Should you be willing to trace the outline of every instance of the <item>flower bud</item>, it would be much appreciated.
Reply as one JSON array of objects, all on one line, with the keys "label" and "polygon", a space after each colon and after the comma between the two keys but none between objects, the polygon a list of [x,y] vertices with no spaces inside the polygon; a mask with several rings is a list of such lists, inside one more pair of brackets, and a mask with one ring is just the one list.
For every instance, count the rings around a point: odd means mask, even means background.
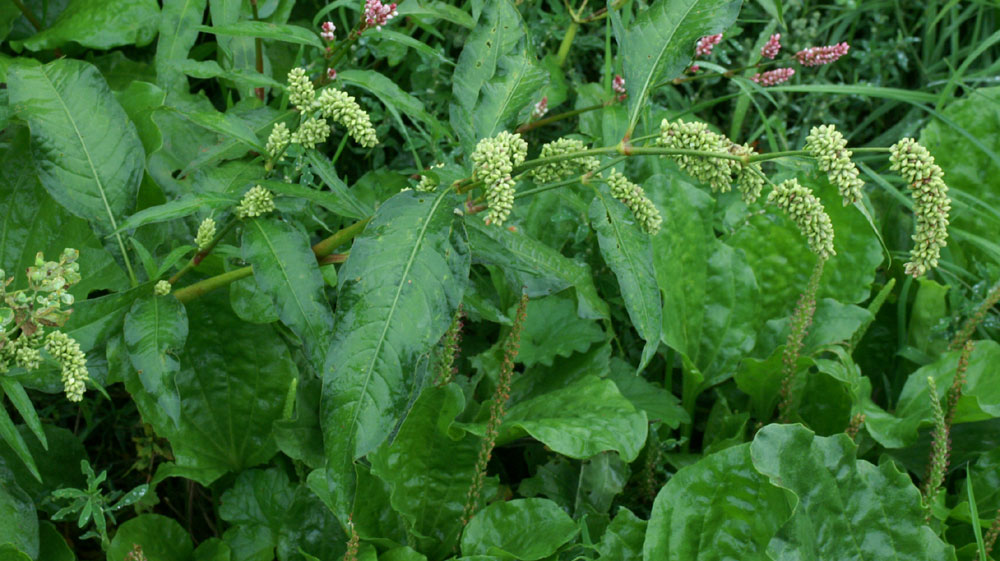
[{"label": "flower bud", "polygon": [[297,67],[291,70],[288,75],[288,85],[289,99],[290,103],[301,111],[306,111],[311,109],[315,95],[313,84],[306,74],[305,68]]},{"label": "flower bud", "polygon": [[246,192],[236,210],[237,216],[242,219],[261,216],[274,210],[273,194],[259,184]]},{"label": "flower bud", "polygon": [[806,139],[805,148],[817,161],[818,167],[826,173],[831,183],[836,186],[843,199],[844,206],[858,202],[861,197],[861,189],[864,185],[864,181],[859,178],[859,171],[851,160],[852,152],[847,149],[847,141],[839,131],[832,125],[822,125],[818,127],[813,127]]},{"label": "flower bud", "polygon": [[266,151],[271,162],[279,161],[284,159],[283,153],[289,143],[291,138],[291,134],[287,126],[283,123],[278,122],[273,128],[268,138],[266,145]]},{"label": "flower bud", "polygon": [[159,280],[154,286],[154,294],[157,296],[165,296],[170,294],[172,287],[170,282],[166,280]]},{"label": "flower bud", "polygon": [[210,217],[208,217],[203,220],[199,226],[195,240],[195,243],[199,251],[203,250],[208,247],[208,246],[215,237],[216,233],[216,222]]},{"label": "flower bud", "polygon": [[312,149],[318,144],[325,142],[330,133],[330,129],[325,120],[309,117],[295,132],[291,134],[290,141],[293,143],[299,144],[306,148]]}]

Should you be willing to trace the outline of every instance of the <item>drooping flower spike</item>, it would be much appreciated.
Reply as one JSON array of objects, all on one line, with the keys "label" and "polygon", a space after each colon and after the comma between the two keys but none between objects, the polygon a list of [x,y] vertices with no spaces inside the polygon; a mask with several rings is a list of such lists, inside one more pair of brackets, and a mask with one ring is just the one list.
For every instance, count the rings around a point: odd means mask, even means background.
[{"label": "drooping flower spike", "polygon": [[834,235],[832,223],[821,202],[809,189],[800,185],[796,179],[791,179],[783,182],[775,187],[768,197],[768,202],[777,206],[787,214],[806,238],[810,249],[824,261],[836,254],[833,243]]},{"label": "drooping flower spike", "polygon": [[474,165],[474,176],[484,182],[488,207],[485,223],[500,225],[507,219],[513,207],[515,183],[511,176],[514,166],[524,163],[527,153],[527,144],[520,135],[504,131],[495,137],[481,139],[470,158]]},{"label": "drooping flower spike", "polygon": [[914,213],[916,220],[916,230],[912,238],[916,244],[911,251],[910,261],[905,264],[905,270],[907,274],[918,277],[937,266],[941,250],[946,244],[951,202],[947,194],[948,188],[943,179],[943,172],[927,149],[911,138],[904,138],[890,148],[890,169],[899,172],[910,187],[914,200]]},{"label": "drooping flower spike", "polygon": [[865,183],[859,177],[859,170],[851,160],[852,152],[847,149],[847,141],[839,131],[832,125],[822,125],[817,127],[813,127],[806,139],[805,148],[817,161],[819,168],[826,173],[831,183],[837,187],[845,206],[855,203],[861,198],[861,190]]},{"label": "drooping flower spike", "polygon": [[650,235],[654,235],[660,230],[662,219],[659,212],[640,186],[632,182],[617,170],[612,170],[606,180],[612,196],[621,201],[631,212],[644,232]]}]

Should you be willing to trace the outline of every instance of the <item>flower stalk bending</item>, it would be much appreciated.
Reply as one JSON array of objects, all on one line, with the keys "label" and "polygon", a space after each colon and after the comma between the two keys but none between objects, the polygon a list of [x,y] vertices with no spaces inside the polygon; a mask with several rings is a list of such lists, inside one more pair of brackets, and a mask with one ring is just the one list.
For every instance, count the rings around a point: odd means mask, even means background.
[{"label": "flower stalk bending", "polygon": [[847,149],[847,141],[839,131],[832,125],[822,125],[818,127],[813,127],[806,139],[805,148],[817,161],[819,168],[826,173],[831,183],[837,187],[845,206],[858,202],[861,197],[861,189],[865,184],[859,177],[859,170],[851,160],[852,152]]},{"label": "flower stalk bending", "polygon": [[890,148],[891,170],[898,171],[909,185],[914,199],[914,212],[916,220],[916,230],[912,238],[916,244],[911,252],[910,261],[905,264],[905,272],[917,278],[937,266],[941,250],[946,244],[951,202],[947,194],[948,188],[943,179],[943,171],[934,161],[928,150],[912,138],[904,138]]},{"label": "flower stalk bending", "polygon": [[810,190],[800,185],[796,179],[791,179],[783,182],[775,187],[768,197],[768,202],[774,204],[783,210],[792,220],[807,239],[810,249],[824,261],[836,254],[833,243],[834,233],[831,220],[825,211],[821,202]]}]

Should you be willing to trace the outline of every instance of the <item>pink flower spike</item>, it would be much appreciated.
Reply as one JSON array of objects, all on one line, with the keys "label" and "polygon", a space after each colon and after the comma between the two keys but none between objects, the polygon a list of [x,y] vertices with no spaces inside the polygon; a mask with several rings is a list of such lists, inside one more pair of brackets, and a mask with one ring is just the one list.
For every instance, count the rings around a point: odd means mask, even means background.
[{"label": "pink flower spike", "polygon": [[544,96],[539,102],[535,104],[531,114],[531,119],[538,119],[544,116],[548,112],[547,101],[547,96]]},{"label": "pink flower spike", "polygon": [[766,44],[761,49],[761,54],[763,58],[774,59],[777,55],[781,48],[780,39],[782,34],[772,34]]},{"label": "pink flower spike", "polygon": [[620,94],[626,94],[625,82],[624,78],[620,75],[615,75],[613,80],[612,85],[614,91]]},{"label": "pink flower spike", "polygon": [[374,27],[378,30],[390,20],[397,15],[397,3],[392,3],[387,5],[383,4],[381,0],[366,0],[364,13],[365,23],[364,28]]},{"label": "pink flower spike", "polygon": [[329,80],[333,80],[336,79],[337,73],[337,71],[333,68],[328,68],[327,71],[327,76]]},{"label": "pink flower spike", "polygon": [[335,34],[336,26],[330,21],[325,21],[321,26],[321,31],[320,36],[326,41],[330,42],[334,41],[335,37],[334,32]]},{"label": "pink flower spike", "polygon": [[765,87],[777,85],[787,81],[795,74],[795,70],[792,68],[778,68],[778,69],[756,74],[751,79],[751,80]]},{"label": "pink flower spike", "polygon": [[689,69],[689,71],[693,73],[698,73],[696,72],[700,71],[700,66],[696,64],[694,65],[692,65]]},{"label": "pink flower spike", "polygon": [[720,34],[705,36],[699,39],[696,44],[696,48],[695,52],[696,56],[710,56],[715,45],[719,44],[722,38],[721,32]]},{"label": "pink flower spike", "polygon": [[834,62],[842,56],[847,54],[849,50],[849,45],[845,41],[836,45],[817,47],[810,47],[800,51],[795,54],[798,62],[804,66],[816,66],[828,64]]}]

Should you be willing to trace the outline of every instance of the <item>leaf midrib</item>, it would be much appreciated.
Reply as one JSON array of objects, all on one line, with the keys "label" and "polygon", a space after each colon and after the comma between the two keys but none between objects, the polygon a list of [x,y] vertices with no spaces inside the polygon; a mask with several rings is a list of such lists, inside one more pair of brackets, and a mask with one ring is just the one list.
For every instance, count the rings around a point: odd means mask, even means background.
[{"label": "leaf midrib", "polygon": [[428,212],[408,258],[387,316],[384,322],[383,329],[375,346],[371,361],[366,371],[360,393],[354,407],[350,424],[353,433],[351,437],[355,441],[350,449],[351,457],[349,461],[353,461],[354,451],[356,444],[356,434],[353,430],[357,423],[361,408],[361,404],[374,373],[374,367],[385,341],[389,326],[397,309],[400,296],[417,254],[425,239],[427,229],[442,200],[451,191],[445,190],[440,192],[432,207]]},{"label": "leaf midrib", "polygon": [[54,97],[59,103],[73,128],[82,149],[87,159],[88,164],[91,170],[104,206],[111,223],[111,227],[112,231],[117,230],[117,224],[107,199],[103,183],[98,173],[89,149],[83,138],[78,126],[63,98],[56,87],[54,82],[47,73],[47,65],[40,68],[42,77],[43,76],[51,88],[54,93]]}]

